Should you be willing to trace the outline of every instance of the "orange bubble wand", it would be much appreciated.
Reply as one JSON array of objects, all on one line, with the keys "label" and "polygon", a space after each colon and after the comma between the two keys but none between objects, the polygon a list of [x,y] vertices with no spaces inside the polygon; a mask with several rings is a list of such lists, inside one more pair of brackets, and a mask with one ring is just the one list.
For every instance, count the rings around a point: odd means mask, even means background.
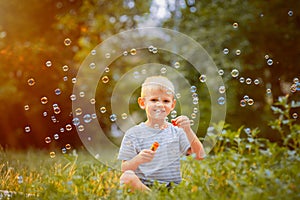
[{"label": "orange bubble wand", "polygon": [[153,151],[156,151],[159,146],[159,143],[155,141],[152,145],[150,149]]}]

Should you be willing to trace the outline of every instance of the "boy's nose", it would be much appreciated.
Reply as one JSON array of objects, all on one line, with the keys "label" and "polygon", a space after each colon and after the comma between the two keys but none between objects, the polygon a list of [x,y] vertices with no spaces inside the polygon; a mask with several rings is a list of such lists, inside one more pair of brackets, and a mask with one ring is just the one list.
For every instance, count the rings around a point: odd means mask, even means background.
[{"label": "boy's nose", "polygon": [[156,106],[162,106],[163,105],[161,101],[157,101],[156,104]]}]

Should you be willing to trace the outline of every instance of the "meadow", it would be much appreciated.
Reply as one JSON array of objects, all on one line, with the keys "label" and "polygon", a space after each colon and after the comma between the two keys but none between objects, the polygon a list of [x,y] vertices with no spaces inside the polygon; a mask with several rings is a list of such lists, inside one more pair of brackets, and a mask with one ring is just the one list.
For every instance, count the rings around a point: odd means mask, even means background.
[{"label": "meadow", "polygon": [[119,184],[120,171],[103,165],[84,150],[74,150],[64,154],[59,154],[51,158],[49,152],[40,150],[16,151],[0,149],[0,199],[110,199],[237,199],[300,199],[300,158],[299,154],[300,136],[300,125],[295,123],[295,119],[291,118],[289,112],[290,106],[279,106],[286,104],[287,98],[282,98],[272,109],[278,118],[270,122],[270,126],[282,134],[282,143],[271,142],[267,139],[258,137],[259,133],[258,129],[251,130],[242,126],[237,130],[231,130],[230,125],[225,126],[215,146],[208,156],[203,161],[197,161],[190,157],[183,157],[181,167],[183,179],[181,184],[169,190],[158,185],[154,185],[151,192],[146,193],[138,192],[131,192],[125,188],[121,188]]}]

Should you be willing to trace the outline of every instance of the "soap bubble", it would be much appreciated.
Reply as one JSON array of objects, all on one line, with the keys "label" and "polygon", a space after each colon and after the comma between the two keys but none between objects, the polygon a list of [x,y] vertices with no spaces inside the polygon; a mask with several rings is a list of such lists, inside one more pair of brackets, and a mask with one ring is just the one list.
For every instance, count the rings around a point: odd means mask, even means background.
[{"label": "soap bubble", "polygon": [[181,98],[181,94],[180,93],[176,93],[176,95],[175,95],[177,99],[180,99]]},{"label": "soap bubble", "polygon": [[71,124],[67,124],[65,127],[67,131],[71,131],[72,129],[72,125]]},{"label": "soap bubble", "polygon": [[223,54],[227,55],[229,53],[229,49],[228,48],[224,48],[223,50]]},{"label": "soap bubble", "polygon": [[24,131],[27,133],[29,133],[31,130],[30,126],[25,126]]},{"label": "soap bubble", "polygon": [[100,110],[101,113],[105,113],[106,112],[106,108],[105,107],[101,107]]},{"label": "soap bubble", "polygon": [[95,69],[96,65],[95,63],[90,63],[89,67],[91,68],[89,69]]},{"label": "soap bubble", "polygon": [[50,157],[51,158],[55,158],[56,155],[55,152],[54,153],[53,151],[49,153]]},{"label": "soap bubble", "polygon": [[194,105],[198,104],[199,99],[197,98],[193,98],[193,100],[192,101]]},{"label": "soap bubble", "polygon": [[224,75],[224,70],[222,69],[221,68],[218,72],[218,73],[220,76]]},{"label": "soap bubble", "polygon": [[266,54],[264,57],[265,59],[269,59],[269,55]]},{"label": "soap bubble", "polygon": [[296,90],[299,91],[300,91],[300,83],[298,83],[294,84],[296,85]]},{"label": "soap bubble", "polygon": [[96,50],[92,50],[91,53],[91,55],[96,55]]},{"label": "soap bubble", "polygon": [[84,131],[84,126],[83,125],[79,125],[78,127],[78,131],[80,131],[80,132]]},{"label": "soap bubble", "polygon": [[158,50],[155,46],[152,51],[153,54],[155,54],[159,51]]},{"label": "soap bubble", "polygon": [[31,86],[35,85],[35,82],[34,78],[30,78],[30,80],[29,78],[27,82],[29,86]]},{"label": "soap bubble", "polygon": [[43,114],[44,118],[45,117],[48,115],[47,111],[44,111]]},{"label": "soap bubble", "polygon": [[71,149],[71,145],[70,144],[66,144],[65,147],[68,151],[69,150]]},{"label": "soap bubble", "polygon": [[293,80],[293,83],[299,83],[299,78],[295,77]]},{"label": "soap bubble", "polygon": [[80,122],[79,118],[76,117],[72,119],[72,122],[74,126],[78,126],[80,123]]},{"label": "soap bubble", "polygon": [[267,94],[271,94],[272,92],[270,88],[267,88],[266,91]]},{"label": "soap bubble", "polygon": [[[23,177],[22,176],[18,176],[17,179],[18,183],[21,184],[23,183]],[[2,198],[1,197],[1,199],[2,199]]]},{"label": "soap bubble", "polygon": [[239,81],[241,82],[239,83],[244,83],[245,82],[245,78],[244,77],[240,77]]},{"label": "soap bubble", "polygon": [[154,47],[151,45],[148,47],[148,51],[150,52],[153,52]]},{"label": "soap bubble", "polygon": [[123,53],[123,56],[127,56],[128,54],[127,50],[126,52],[125,50]]},{"label": "soap bubble", "polygon": [[105,70],[104,70],[107,74],[110,70],[110,68],[109,67],[105,67]]},{"label": "soap bubble", "polygon": [[85,96],[85,92],[81,91],[79,94],[80,97],[84,97]]},{"label": "soap bubble", "polygon": [[238,28],[238,23],[236,22],[234,23],[233,24],[233,28],[236,29]]},{"label": "soap bubble", "polygon": [[44,97],[41,98],[41,103],[43,104],[47,104],[48,102],[48,98],[44,96]]},{"label": "soap bubble", "polygon": [[204,81],[205,83],[207,79],[206,75],[201,75],[199,78],[200,82],[204,83]]},{"label": "soap bubble", "polygon": [[237,49],[235,53],[237,54],[235,55],[240,55],[241,54],[241,50]]},{"label": "soap bubble", "polygon": [[251,78],[247,78],[246,80],[246,84],[248,84],[248,85],[252,83],[252,79]]},{"label": "soap bubble", "polygon": [[191,113],[191,118],[194,119],[197,117],[196,113]]},{"label": "soap bubble", "polygon": [[232,77],[234,77],[234,78],[238,76],[239,75],[239,71],[237,69],[233,69],[231,72]]},{"label": "soap bubble", "polygon": [[121,119],[127,119],[127,117],[128,117],[126,113],[122,113],[121,117],[123,118]]},{"label": "soap bubble", "polygon": [[240,102],[240,106],[243,107],[247,106],[246,105],[246,102],[243,98]]},{"label": "soap bubble", "polygon": [[66,147],[65,149],[64,146],[61,150],[63,154],[67,153]]},{"label": "soap bubble", "polygon": [[293,16],[293,11],[291,10],[287,12],[289,13],[288,14],[289,16]]},{"label": "soap bubble", "polygon": [[57,134],[53,134],[55,135],[53,136],[55,140],[58,140],[59,138],[59,134],[55,133]]},{"label": "soap bubble", "polygon": [[103,76],[101,80],[102,80],[102,82],[106,84],[107,82],[108,84],[109,80],[108,76]]},{"label": "soap bubble", "polygon": [[106,53],[105,56],[105,58],[109,59],[111,57],[110,53]]},{"label": "soap bubble", "polygon": [[175,62],[174,64],[174,68],[178,69],[180,67],[180,63],[179,62]]},{"label": "soap bubble", "polygon": [[224,94],[226,90],[225,86],[220,86],[219,89],[219,93],[223,94],[223,92]]},{"label": "soap bubble", "polygon": [[66,130],[64,128],[60,128],[60,132],[62,133]]},{"label": "soap bubble", "polygon": [[66,38],[64,41],[65,46],[70,46],[72,41],[70,40],[72,39]]},{"label": "soap bubble", "polygon": [[89,114],[85,114],[83,117],[84,122],[86,123],[90,123],[92,120],[91,115]]},{"label": "soap bubble", "polygon": [[64,72],[68,71],[69,67],[66,65],[65,64],[62,68]]},{"label": "soap bubble", "polygon": [[195,93],[197,91],[197,87],[195,86],[191,86],[190,91],[191,93]]},{"label": "soap bubble", "polygon": [[196,107],[192,109],[194,110],[193,111],[194,113],[198,113],[198,108]]},{"label": "soap bubble", "polygon": [[244,128],[244,132],[249,135],[250,133],[251,135],[251,129],[249,128]]},{"label": "soap bubble", "polygon": [[51,119],[54,124],[55,122],[56,124],[57,120],[55,116],[51,116]]},{"label": "soap bubble", "polygon": [[167,68],[166,67],[162,67],[160,71],[163,75],[164,74],[167,72]]},{"label": "soap bubble", "polygon": [[116,114],[111,114],[110,116],[110,120],[113,122],[114,122],[118,119],[117,118]]},{"label": "soap bubble", "polygon": [[72,82],[74,85],[77,81],[77,79],[76,78],[72,78]]},{"label": "soap bubble", "polygon": [[25,105],[24,108],[25,111],[28,111],[30,109],[29,105]]},{"label": "soap bubble", "polygon": [[220,105],[224,105],[225,103],[225,98],[223,97],[219,97],[218,100],[218,104]]},{"label": "soap bubble", "polygon": [[52,66],[52,62],[50,61],[46,61],[46,63],[45,63],[47,67],[51,67]]},{"label": "soap bubble", "polygon": [[66,76],[64,76],[63,79],[65,82],[68,81],[68,77]]},{"label": "soap bubble", "polygon": [[58,104],[53,104],[53,110],[55,114],[59,114],[61,111],[60,106],[59,108]]},{"label": "soap bubble", "polygon": [[135,48],[132,48],[130,51],[131,56],[132,55],[136,55],[137,51]]},{"label": "soap bubble", "polygon": [[75,94],[71,94],[73,95],[70,95],[70,99],[73,101],[77,100],[76,99],[76,95]]},{"label": "soap bubble", "polygon": [[296,119],[298,118],[298,114],[297,113],[293,113],[292,116],[295,120]]},{"label": "soap bubble", "polygon": [[56,89],[54,90],[56,91],[54,91],[56,95],[60,95],[61,94],[61,90],[58,88]]},{"label": "soap bubble", "polygon": [[249,106],[250,104],[250,106],[254,104],[254,100],[253,99],[249,99],[247,102]]},{"label": "soap bubble", "polygon": [[90,98],[90,102],[93,106],[96,102],[96,101],[93,97],[91,100]]},{"label": "soap bubble", "polygon": [[46,137],[45,139],[45,143],[47,143],[48,144],[52,142],[50,141],[52,141],[50,137]]},{"label": "soap bubble", "polygon": [[80,108],[76,108],[75,111],[75,113],[77,116],[82,114],[82,109]]},{"label": "soap bubble", "polygon": [[244,95],[243,99],[246,101],[247,101],[251,98],[247,95]]},{"label": "soap bubble", "polygon": [[267,62],[267,63],[269,66],[273,65],[273,60],[272,59],[268,59]]},{"label": "soap bubble", "polygon": [[171,112],[171,118],[173,118],[177,117],[177,112],[178,111],[174,110],[172,111]]},{"label": "soap bubble", "polygon": [[260,83],[259,79],[255,79],[254,82],[255,85],[261,84]]}]

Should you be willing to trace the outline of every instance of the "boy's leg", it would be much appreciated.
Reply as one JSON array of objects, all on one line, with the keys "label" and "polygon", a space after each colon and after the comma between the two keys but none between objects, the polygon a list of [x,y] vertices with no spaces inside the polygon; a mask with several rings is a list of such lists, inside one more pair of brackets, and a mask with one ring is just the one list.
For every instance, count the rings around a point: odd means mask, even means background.
[{"label": "boy's leg", "polygon": [[120,183],[122,183],[134,190],[149,191],[150,191],[150,188],[149,188],[141,182],[141,181],[132,170],[127,170],[121,175],[120,179]]}]

